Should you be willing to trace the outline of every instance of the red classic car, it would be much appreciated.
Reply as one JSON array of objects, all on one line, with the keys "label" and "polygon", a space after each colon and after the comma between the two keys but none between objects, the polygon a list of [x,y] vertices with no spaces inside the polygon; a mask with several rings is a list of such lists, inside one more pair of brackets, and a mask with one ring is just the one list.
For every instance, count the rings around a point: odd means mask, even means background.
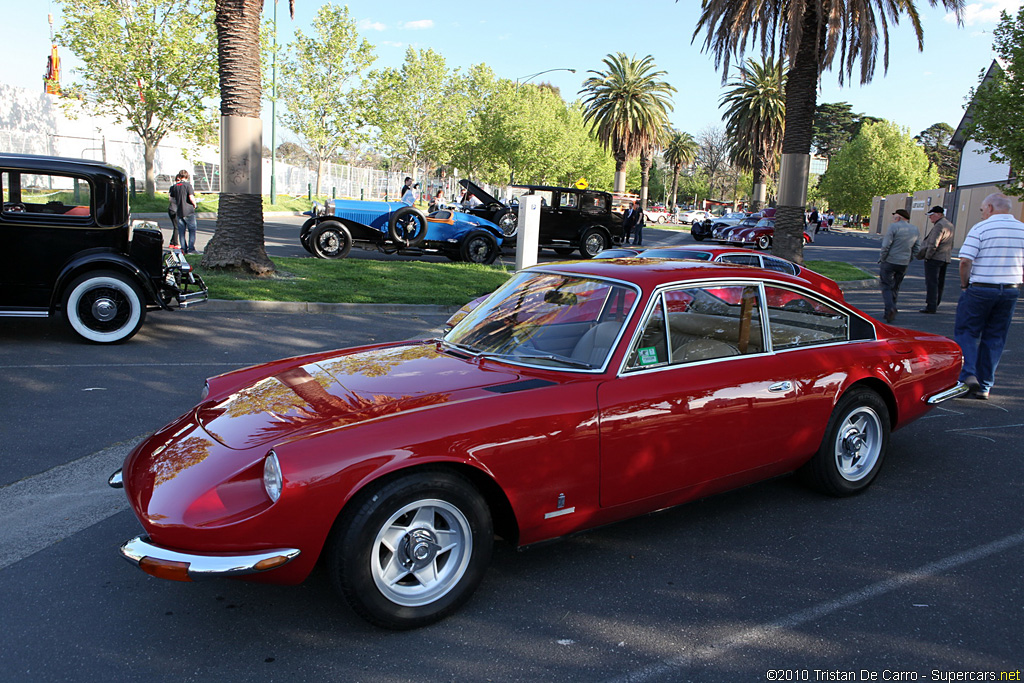
[{"label": "red classic car", "polygon": [[[153,576],[186,581],[216,576],[241,576],[270,582],[297,583],[322,559],[337,588],[359,615],[384,628],[413,628],[441,619],[467,600],[484,575],[495,534],[520,547],[674,505],[794,471],[824,493],[844,497],[866,489],[882,467],[891,431],[966,390],[957,380],[962,361],[958,345],[945,337],[888,326],[833,298],[798,276],[726,264],[654,259],[622,259],[537,266],[518,273],[441,338],[368,346],[285,359],[211,378],[200,404],[134,448],[110,484],[123,487],[145,534],[123,544],[121,555]],[[806,301],[805,306],[772,305],[782,299]]]}]

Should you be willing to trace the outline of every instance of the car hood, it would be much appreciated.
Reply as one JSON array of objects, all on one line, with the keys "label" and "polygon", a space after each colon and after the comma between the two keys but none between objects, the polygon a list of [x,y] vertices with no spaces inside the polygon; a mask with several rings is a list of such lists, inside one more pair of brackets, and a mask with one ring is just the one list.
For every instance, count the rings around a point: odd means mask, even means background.
[{"label": "car hood", "polygon": [[459,181],[459,185],[470,192],[485,204],[505,204],[498,200],[471,181],[467,179],[463,179]]},{"label": "car hood", "polygon": [[227,396],[201,404],[196,410],[195,418],[213,439],[232,449],[245,449],[285,440],[300,431],[339,427],[390,416],[456,400],[470,390],[511,382],[519,378],[515,372],[488,364],[482,366],[474,361],[442,352],[432,343],[417,343],[350,352],[341,352],[334,356],[288,366],[273,365],[271,373],[238,389]]}]

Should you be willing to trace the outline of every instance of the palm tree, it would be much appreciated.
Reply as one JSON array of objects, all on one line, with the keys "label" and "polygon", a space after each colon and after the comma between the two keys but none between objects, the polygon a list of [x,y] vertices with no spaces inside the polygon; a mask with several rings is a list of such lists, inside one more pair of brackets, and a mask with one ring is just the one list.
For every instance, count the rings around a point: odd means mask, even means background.
[{"label": "palm tree", "polygon": [[678,178],[683,166],[691,166],[696,159],[699,148],[698,144],[688,132],[671,131],[664,152],[664,158],[672,170],[672,186],[669,203],[670,210],[675,208],[678,188]]},{"label": "palm tree", "polygon": [[261,102],[260,23],[263,0],[215,0],[215,21],[218,37],[218,56],[221,97],[221,132],[222,140],[221,189],[216,230],[203,255],[202,265],[206,267],[238,269],[261,275],[272,273],[275,266],[266,254],[262,204],[261,156],[262,144],[260,113]]},{"label": "palm tree", "polygon": [[649,138],[646,146],[640,150],[641,184],[640,200],[642,208],[646,208],[649,190],[649,181],[650,171],[654,163],[654,157],[657,151],[665,145],[670,129],[667,123],[664,126],[656,130],[653,135]]},{"label": "palm tree", "polygon": [[639,153],[650,148],[667,124],[668,112],[672,110],[671,95],[676,89],[660,78],[666,73],[657,69],[650,55],[638,60],[621,52],[605,57],[606,71],[588,71],[592,76],[585,81],[579,93],[583,95],[584,121],[591,125],[602,145],[612,153],[616,164],[614,190],[621,193],[625,188],[626,164]]},{"label": "palm tree", "polygon": [[775,172],[785,124],[785,59],[777,61],[769,57],[760,62],[749,60],[740,68],[739,76],[728,84],[730,88],[721,98],[722,105],[727,105],[725,116],[727,134],[730,138],[732,159],[735,165],[752,172],[753,184],[751,208],[756,211],[761,209],[765,201],[767,176]]},{"label": "palm tree", "polygon": [[[889,53],[888,25],[907,15],[917,38],[919,51],[923,46],[923,31],[915,0],[754,0],[746,2],[731,0],[703,0],[701,14],[693,35],[706,31],[703,49],[714,54],[716,67],[723,66],[727,73],[731,57],[742,57],[748,43],[759,47],[761,55],[787,57],[789,64],[785,94],[786,120],[782,147],[774,253],[802,263],[802,232],[817,89],[822,71],[831,67],[838,54],[840,84],[851,78],[858,63],[860,84],[869,83],[874,74],[879,44],[883,46],[883,71],[887,69]],[[961,19],[965,0],[927,0],[931,6],[941,5]]]}]

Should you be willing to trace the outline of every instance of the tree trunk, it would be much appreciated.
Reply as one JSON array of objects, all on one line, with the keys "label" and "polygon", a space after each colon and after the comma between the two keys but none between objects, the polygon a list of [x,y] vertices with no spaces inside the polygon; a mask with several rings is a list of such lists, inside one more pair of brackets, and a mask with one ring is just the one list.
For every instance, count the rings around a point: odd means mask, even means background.
[{"label": "tree trunk", "polygon": [[143,138],[144,148],[145,182],[145,192],[147,197],[151,199],[155,198],[155,181],[154,162],[156,149],[157,147],[155,143],[146,138]]},{"label": "tree trunk", "polygon": [[803,263],[803,247],[804,213],[806,202],[811,143],[813,135],[813,122],[820,71],[820,51],[823,47],[823,28],[819,26],[816,2],[806,4],[800,45],[790,67],[785,91],[786,118],[782,149],[773,253],[798,263]]},{"label": "tree trunk", "polygon": [[754,167],[752,171],[753,179],[750,210],[754,212],[760,211],[763,207],[765,203],[766,190],[765,173],[765,165],[763,159],[757,158],[754,163]]},{"label": "tree trunk", "polygon": [[641,209],[647,209],[647,203],[649,184],[649,178],[650,170],[653,164],[653,156],[649,151],[643,151],[640,156],[641,172],[641,188],[640,197]]},{"label": "tree trunk", "polygon": [[616,193],[624,193],[627,179],[626,166],[628,162],[628,157],[624,151],[620,149],[614,149],[613,154],[616,166],[615,168],[614,185],[613,191]]},{"label": "tree trunk", "polygon": [[670,211],[674,211],[677,204],[678,180],[680,169],[678,165],[673,165],[672,187],[669,205]]},{"label": "tree trunk", "polygon": [[216,18],[221,98],[221,191],[216,231],[204,252],[202,266],[213,268],[228,268],[261,275],[273,273],[274,265],[266,254],[262,205],[262,125],[260,119],[261,93],[260,36],[259,32],[262,0],[216,0]]}]

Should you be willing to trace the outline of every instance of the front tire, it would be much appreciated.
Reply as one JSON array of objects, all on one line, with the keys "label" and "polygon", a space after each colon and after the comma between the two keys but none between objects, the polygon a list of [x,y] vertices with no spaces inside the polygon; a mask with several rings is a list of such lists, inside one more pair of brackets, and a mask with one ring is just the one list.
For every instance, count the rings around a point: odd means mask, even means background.
[{"label": "front tire", "polygon": [[309,240],[311,233],[316,224],[316,218],[311,218],[305,221],[300,230],[300,243],[306,251],[312,254],[313,252]]},{"label": "front tire", "polygon": [[327,221],[314,228],[311,235],[308,239],[313,254],[319,258],[328,259],[336,259],[345,258],[352,249],[352,237],[347,227],[337,221]]},{"label": "front tire", "polygon": [[510,209],[506,209],[495,217],[494,221],[502,231],[505,239],[515,239],[518,232],[518,213]]},{"label": "front tire", "polygon": [[329,568],[334,584],[357,613],[371,623],[385,628],[402,630],[420,627],[440,620],[465,603],[479,584],[490,559],[493,545],[493,526],[489,508],[469,481],[454,473],[439,471],[425,471],[403,476],[368,492],[353,503],[332,533]]},{"label": "front tire", "polygon": [[497,259],[500,250],[496,239],[489,233],[482,231],[475,231],[466,236],[459,248],[461,260],[467,262],[488,265],[493,263]]},{"label": "front tire", "polygon": [[143,324],[146,314],[145,300],[137,284],[126,276],[112,271],[98,271],[80,276],[66,290],[63,308],[66,320],[75,332],[90,342],[112,344],[124,342],[136,334]]},{"label": "front tire", "polygon": [[585,231],[581,237],[579,249],[580,255],[586,259],[590,259],[606,249],[610,247],[610,241],[606,234],[601,230],[597,228],[590,228]]},{"label": "front tire", "polygon": [[854,495],[867,489],[879,472],[887,451],[891,427],[887,406],[878,394],[866,388],[854,388],[841,398],[830,417],[824,438],[818,451],[800,472],[806,483],[826,494],[839,497]]},{"label": "front tire", "polygon": [[762,250],[766,250],[770,248],[772,242],[770,237],[766,235],[761,235],[757,240],[757,244],[758,248]]}]

